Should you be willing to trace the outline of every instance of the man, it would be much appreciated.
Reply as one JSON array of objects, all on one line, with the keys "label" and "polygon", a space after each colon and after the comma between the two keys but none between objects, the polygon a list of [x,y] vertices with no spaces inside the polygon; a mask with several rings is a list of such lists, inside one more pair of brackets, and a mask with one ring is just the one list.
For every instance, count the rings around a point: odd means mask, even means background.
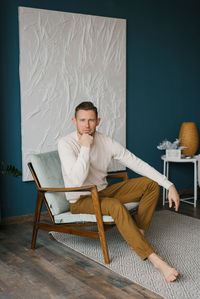
[{"label": "man", "polygon": [[[159,184],[169,190],[168,191],[169,206],[172,207],[172,202],[175,202],[175,210],[178,211],[179,203],[180,199],[175,187],[166,177],[161,174],[149,165],[138,158],[118,143],[110,138],[96,131],[96,127],[100,124],[100,118],[98,118],[97,108],[90,102],[83,102],[76,107],[75,116],[72,120],[74,125],[77,127],[77,131],[61,139],[58,144],[58,150],[61,162],[64,181],[66,187],[74,186],[97,185],[102,213],[102,214],[112,216],[117,226],[120,233],[133,250],[140,256],[142,260],[149,259],[154,266],[161,271],[167,281],[172,282],[178,277],[178,271],[169,265],[158,256],[153,247],[147,241],[144,236],[144,232],[148,229],[159,197]],[[124,165],[144,177],[131,179],[126,182],[121,182],[108,187],[106,179],[108,166],[110,163],[111,159],[116,159]],[[71,213],[86,213],[93,214],[94,212],[91,196],[88,192],[82,192],[78,193],[66,193],[67,200],[69,200]],[[138,209],[137,220],[133,219],[123,203],[140,201]]]}]

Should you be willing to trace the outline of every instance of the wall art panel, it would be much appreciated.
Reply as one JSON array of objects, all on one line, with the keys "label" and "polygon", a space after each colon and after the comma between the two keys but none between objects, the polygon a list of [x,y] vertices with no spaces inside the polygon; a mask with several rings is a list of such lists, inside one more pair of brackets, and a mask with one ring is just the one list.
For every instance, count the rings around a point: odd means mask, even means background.
[{"label": "wall art panel", "polygon": [[[126,142],[126,20],[121,19],[62,12],[24,7],[19,7],[20,66],[21,114],[23,177],[24,182],[32,179],[27,166],[30,154],[56,150],[58,139],[75,130],[71,121],[74,114],[74,109],[76,105],[85,100],[91,100],[97,105],[102,121],[98,130],[112,137],[125,146]],[[125,168],[117,163],[113,163],[109,170],[120,170]]]}]

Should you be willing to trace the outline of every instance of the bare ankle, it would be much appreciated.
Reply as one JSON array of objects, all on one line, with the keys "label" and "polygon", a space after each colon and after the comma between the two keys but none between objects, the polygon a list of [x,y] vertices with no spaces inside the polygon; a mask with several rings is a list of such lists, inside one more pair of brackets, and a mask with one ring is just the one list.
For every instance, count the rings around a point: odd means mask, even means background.
[{"label": "bare ankle", "polygon": [[148,258],[153,265],[157,268],[158,268],[161,261],[162,260],[160,256],[159,256],[154,252],[152,253],[148,256]]}]

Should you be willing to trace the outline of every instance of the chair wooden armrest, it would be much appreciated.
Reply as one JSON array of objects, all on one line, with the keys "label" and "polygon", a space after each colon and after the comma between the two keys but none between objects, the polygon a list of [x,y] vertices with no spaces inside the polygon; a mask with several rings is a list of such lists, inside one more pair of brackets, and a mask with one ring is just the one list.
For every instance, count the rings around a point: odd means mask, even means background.
[{"label": "chair wooden armrest", "polygon": [[[96,185],[88,185],[86,186],[76,187],[60,188],[56,188],[40,187],[37,189],[41,192],[70,192],[87,191],[91,191],[94,187],[95,189]],[[121,178],[125,181],[126,180],[128,180],[128,176],[127,172],[122,172],[118,173],[112,173],[107,175],[107,178],[113,179],[117,178]]]},{"label": "chair wooden armrest", "polygon": [[95,189],[96,185],[89,185],[87,186],[77,187],[61,188],[54,188],[44,187],[40,187],[39,186],[38,191],[43,192],[70,192],[87,191],[91,191],[94,187]]},{"label": "chair wooden armrest", "polygon": [[107,175],[107,178],[115,179],[116,178],[121,178],[125,181],[128,180],[128,173],[126,172],[121,172],[119,173],[111,173]]}]

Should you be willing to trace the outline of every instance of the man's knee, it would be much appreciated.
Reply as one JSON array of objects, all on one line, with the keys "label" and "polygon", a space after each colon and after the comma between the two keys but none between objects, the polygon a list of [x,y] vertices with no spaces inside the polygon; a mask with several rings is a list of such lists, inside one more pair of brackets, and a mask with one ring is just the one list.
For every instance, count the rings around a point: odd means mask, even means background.
[{"label": "man's knee", "polygon": [[148,178],[147,177],[148,183],[148,190],[152,192],[155,192],[156,195],[159,195],[160,191],[160,187],[158,183]]},{"label": "man's knee", "polygon": [[126,208],[118,199],[114,198],[108,198],[102,202],[103,207],[102,205],[103,210],[106,210],[107,214],[111,215],[112,216],[114,214],[118,214],[122,212],[125,212],[123,211],[127,209]]},{"label": "man's knee", "polygon": [[159,190],[160,187],[158,183],[150,179],[149,178],[151,187],[153,189]]}]

